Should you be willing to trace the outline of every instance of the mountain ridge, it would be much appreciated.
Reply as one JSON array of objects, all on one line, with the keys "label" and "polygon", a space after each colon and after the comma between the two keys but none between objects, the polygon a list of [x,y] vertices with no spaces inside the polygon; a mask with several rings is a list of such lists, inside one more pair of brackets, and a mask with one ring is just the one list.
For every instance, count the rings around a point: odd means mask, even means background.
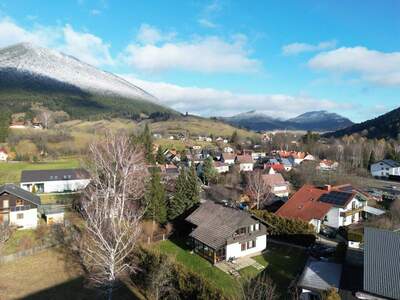
[{"label": "mountain ridge", "polygon": [[217,117],[217,118],[230,124],[257,131],[268,130],[277,130],[281,129],[294,130],[330,131],[334,131],[355,124],[347,118],[345,118],[335,113],[331,113],[324,110],[307,112],[293,118],[285,119],[287,120],[274,118],[263,113],[253,110],[251,111],[242,113],[229,117]]}]

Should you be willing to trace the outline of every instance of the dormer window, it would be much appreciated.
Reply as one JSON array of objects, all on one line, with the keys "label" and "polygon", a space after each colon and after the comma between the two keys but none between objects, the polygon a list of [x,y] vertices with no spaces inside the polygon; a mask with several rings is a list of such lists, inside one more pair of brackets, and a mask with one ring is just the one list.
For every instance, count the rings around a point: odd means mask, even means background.
[{"label": "dormer window", "polygon": [[244,226],[243,228],[239,228],[238,231],[237,229],[235,233],[237,234],[235,235],[239,235],[246,234],[246,229]]},{"label": "dormer window", "polygon": [[254,225],[255,229],[253,230],[257,231],[260,230],[260,225],[261,224],[257,223]]}]

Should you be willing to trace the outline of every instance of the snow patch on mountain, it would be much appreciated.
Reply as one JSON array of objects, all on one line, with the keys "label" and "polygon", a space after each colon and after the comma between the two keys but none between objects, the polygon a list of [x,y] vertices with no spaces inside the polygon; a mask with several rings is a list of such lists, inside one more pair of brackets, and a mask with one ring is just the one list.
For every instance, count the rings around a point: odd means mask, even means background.
[{"label": "snow patch on mountain", "polygon": [[73,57],[57,51],[35,46],[29,43],[23,43],[0,49],[0,69],[15,70],[18,72],[28,73],[34,77],[43,76],[72,85],[79,88],[84,91],[103,96],[114,96],[148,101],[157,102],[156,98],[140,88],[119,77],[107,72],[100,70]]}]

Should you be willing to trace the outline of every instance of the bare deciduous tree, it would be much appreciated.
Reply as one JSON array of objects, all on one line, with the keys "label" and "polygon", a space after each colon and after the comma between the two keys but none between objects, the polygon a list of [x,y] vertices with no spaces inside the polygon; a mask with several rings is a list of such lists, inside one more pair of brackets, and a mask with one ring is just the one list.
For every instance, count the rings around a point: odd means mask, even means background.
[{"label": "bare deciduous tree", "polygon": [[265,199],[269,198],[270,194],[270,189],[269,187],[264,180],[263,177],[262,171],[258,170],[257,170],[248,174],[247,179],[247,189],[253,199],[255,200],[257,209],[260,209],[260,206]]},{"label": "bare deciduous tree", "polygon": [[111,299],[114,286],[123,278],[135,270],[134,260],[129,259],[137,244],[140,233],[140,222],[142,218],[144,209],[142,200],[147,176],[147,171],[143,152],[141,148],[132,144],[126,135],[115,135],[110,133],[105,136],[104,140],[98,141],[90,145],[88,159],[88,168],[91,174],[91,181],[84,193],[81,203],[82,212],[86,222],[86,226],[79,238],[79,255],[91,281],[95,286],[106,288],[108,292],[108,298]]},{"label": "bare deciduous tree", "polygon": [[255,278],[251,279],[245,279],[241,286],[241,295],[243,300],[274,300],[279,298],[276,291],[276,287],[274,283],[268,275],[264,272],[263,272]]},{"label": "bare deciduous tree", "polygon": [[11,234],[11,230],[9,226],[3,225],[0,224],[0,254],[1,252],[3,247],[6,242],[9,238]]},{"label": "bare deciduous tree", "polygon": [[164,299],[179,299],[178,291],[174,288],[174,275],[172,272],[172,263],[168,257],[166,257],[161,259],[160,263],[154,268],[150,271],[149,278],[150,282],[149,287],[150,293],[155,300]]}]

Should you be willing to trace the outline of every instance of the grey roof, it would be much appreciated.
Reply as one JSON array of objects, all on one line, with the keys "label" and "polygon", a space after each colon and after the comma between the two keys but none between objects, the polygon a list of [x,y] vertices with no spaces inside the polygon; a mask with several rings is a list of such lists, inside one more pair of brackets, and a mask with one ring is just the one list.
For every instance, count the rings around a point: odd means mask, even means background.
[{"label": "grey roof", "polygon": [[5,192],[12,195],[17,196],[17,197],[32,203],[37,206],[39,206],[41,202],[40,197],[17,186],[13,184],[6,184],[1,186],[0,187],[0,194],[2,194]]},{"label": "grey roof", "polygon": [[395,161],[390,159],[386,159],[382,160],[376,163],[380,163],[382,162],[391,167],[398,168],[396,167],[400,167],[400,162]]},{"label": "grey roof", "polygon": [[82,169],[57,169],[53,170],[25,170],[21,172],[21,182],[35,182],[50,181],[69,180],[86,179],[90,179],[90,174],[86,170]]},{"label": "grey roof", "polygon": [[342,270],[342,265],[340,264],[328,262],[319,261],[315,261],[309,260],[305,268],[304,269],[299,281],[299,285],[300,287],[315,291],[324,291],[330,288],[339,288]]},{"label": "grey roof", "polygon": [[400,299],[400,233],[373,228],[365,228],[364,235],[364,288],[367,292],[381,296],[394,299]]},{"label": "grey roof", "polygon": [[192,237],[214,249],[218,249],[227,243],[227,241],[237,229],[257,223],[256,219],[252,217],[250,213],[237,209],[224,206],[210,201],[206,201],[190,215],[185,220],[197,226],[190,235]]}]

